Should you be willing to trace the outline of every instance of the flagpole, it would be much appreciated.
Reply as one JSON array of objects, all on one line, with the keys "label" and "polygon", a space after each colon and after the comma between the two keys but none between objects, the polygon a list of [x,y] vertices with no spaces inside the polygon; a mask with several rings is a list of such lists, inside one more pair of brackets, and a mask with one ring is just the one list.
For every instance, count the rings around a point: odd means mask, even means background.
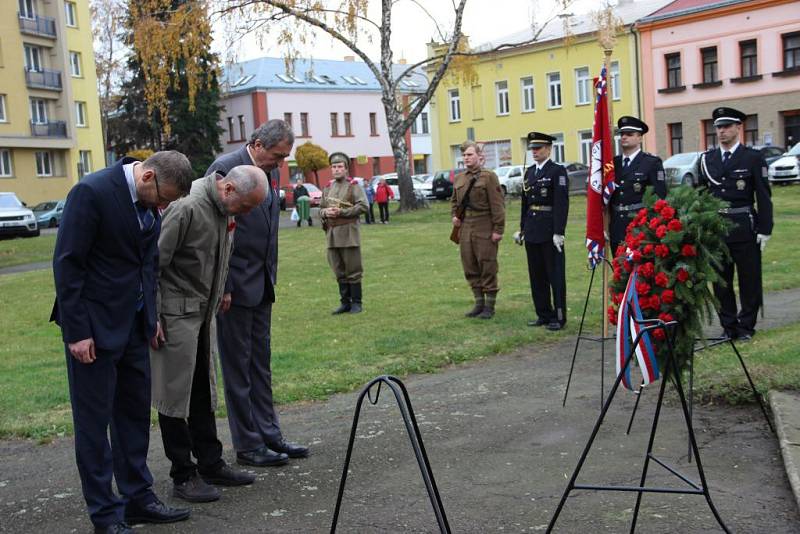
[{"label": "flagpole", "polygon": [[[610,78],[610,60],[612,53],[612,48],[604,48],[604,66],[606,70],[606,79],[607,83],[606,102],[608,113],[608,122],[607,126],[609,134],[609,139],[614,143],[614,137],[612,104],[611,91],[608,85]],[[608,299],[609,275],[606,261],[602,261],[602,285],[601,312],[603,319],[603,325],[602,334],[604,338],[609,336],[609,322],[606,310],[608,306]],[[606,205],[603,210],[603,229],[605,237],[609,235],[609,211]],[[614,258],[609,254],[610,248],[610,242],[606,238],[603,253],[603,258]]]}]

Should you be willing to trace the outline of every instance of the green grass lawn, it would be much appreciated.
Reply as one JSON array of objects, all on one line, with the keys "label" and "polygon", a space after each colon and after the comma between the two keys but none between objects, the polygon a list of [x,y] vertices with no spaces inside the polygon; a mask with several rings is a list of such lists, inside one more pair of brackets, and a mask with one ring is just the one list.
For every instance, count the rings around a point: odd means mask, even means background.
[{"label": "green grass lawn", "polygon": [[51,261],[56,237],[55,233],[32,238],[17,238],[0,241],[0,268],[32,263],[47,261]]},{"label": "green grass lawn", "polygon": [[[330,312],[338,303],[337,285],[326,262],[324,234],[318,227],[287,230],[280,233],[280,260],[276,304],[273,311],[273,370],[276,398],[281,402],[324,398],[335,392],[353,390],[380,373],[401,374],[432,371],[449,364],[491,356],[524,344],[548,343],[575,336],[589,279],[584,244],[585,197],[573,197],[567,236],[568,325],[565,331],[554,333],[525,326],[533,315],[524,250],[514,244],[509,235],[519,226],[519,200],[509,202],[507,235],[500,247],[500,286],[497,314],[491,322],[467,319],[462,316],[471,306],[471,296],[461,270],[457,247],[448,241],[450,227],[448,206],[439,202],[429,210],[394,216],[390,225],[362,226],[365,314],[333,317]],[[0,320],[4,335],[0,343],[0,437],[18,436],[40,438],[70,432],[71,425],[63,349],[58,328],[47,322],[53,298],[52,275],[47,271],[0,276]],[[767,291],[800,286],[800,209],[800,187],[776,189],[774,194],[777,218],[775,231],[764,258],[764,278]],[[53,242],[25,245],[43,238],[0,242],[0,255],[8,265],[15,261],[13,246],[32,259],[35,248],[41,256],[26,262],[51,258]],[[597,285],[587,322],[596,332],[600,323],[600,297]]]}]

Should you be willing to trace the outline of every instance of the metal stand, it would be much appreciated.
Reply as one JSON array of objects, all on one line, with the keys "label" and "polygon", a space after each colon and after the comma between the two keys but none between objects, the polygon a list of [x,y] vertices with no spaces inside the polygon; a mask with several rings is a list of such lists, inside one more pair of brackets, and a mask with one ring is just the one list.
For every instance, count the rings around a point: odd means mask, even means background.
[{"label": "metal stand", "polygon": [[[357,400],[349,441],[330,532],[334,534],[336,530],[355,438],[362,405],[366,396],[374,406],[378,402],[382,385],[386,384],[393,392],[402,416],[411,445],[418,463],[425,486],[441,533],[450,534],[451,531],[423,442],[406,387],[398,378],[388,375],[382,375],[372,380],[364,387]],[[376,383],[377,387],[374,398],[371,394],[371,390]]]},{"label": "metal stand", "polygon": [[[605,341],[616,338],[614,336],[606,337],[602,335],[598,337],[583,336],[583,329],[587,310],[597,266],[591,269],[591,275],[586,297],[581,318],[579,329],[569,371],[568,379],[562,403],[562,407],[566,405],[568,395],[579,345],[582,340],[595,342],[599,342],[601,346],[600,385],[600,406],[602,410],[604,395],[604,373],[605,351]],[[604,295],[600,295],[603,300],[603,305],[605,304]]]},{"label": "metal stand", "polygon": [[[631,534],[635,532],[641,501],[643,493],[687,494],[704,496],[713,515],[724,532],[729,532],[711,499],[683,389],[681,383],[680,373],[674,364],[673,342],[675,322],[665,323],[659,320],[645,320],[636,322],[645,326],[635,338],[621,371],[617,377],[592,431],[590,438],[584,449],[547,529],[547,534],[552,531],[570,493],[577,490],[636,492],[637,496],[630,530]],[[644,332],[661,329],[666,333],[668,351],[663,376],[641,475],[640,484],[636,486],[621,486],[576,484],[576,480],[584,464],[601,425],[610,407],[621,381],[623,374],[629,365],[639,341]],[[693,481],[681,473],[674,467],[659,459],[652,452],[666,385],[670,375],[679,397],[692,449],[695,456],[700,483]],[[645,485],[649,466],[651,460],[665,469],[687,484],[690,488],[649,487]]]}]

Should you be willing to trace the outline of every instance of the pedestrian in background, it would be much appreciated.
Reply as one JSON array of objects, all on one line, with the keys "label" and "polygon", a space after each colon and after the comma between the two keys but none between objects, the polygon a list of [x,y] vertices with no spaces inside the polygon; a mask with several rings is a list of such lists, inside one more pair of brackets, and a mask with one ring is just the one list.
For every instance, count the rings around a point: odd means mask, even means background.
[{"label": "pedestrian in background", "polygon": [[365,213],[365,224],[371,224],[375,223],[375,220],[373,208],[375,200],[375,189],[372,184],[372,180],[364,180],[363,187],[367,201],[368,205],[368,209]]},{"label": "pedestrian in background", "polygon": [[389,221],[389,200],[394,198],[394,193],[387,183],[385,179],[381,178],[375,193],[375,200],[378,204],[381,223],[386,225]]},{"label": "pedestrian in background", "polygon": [[309,226],[313,226],[312,220],[310,214],[310,196],[307,189],[303,184],[303,177],[298,177],[293,193],[294,201],[298,216],[297,223],[297,227],[301,227],[302,221],[307,220]]}]

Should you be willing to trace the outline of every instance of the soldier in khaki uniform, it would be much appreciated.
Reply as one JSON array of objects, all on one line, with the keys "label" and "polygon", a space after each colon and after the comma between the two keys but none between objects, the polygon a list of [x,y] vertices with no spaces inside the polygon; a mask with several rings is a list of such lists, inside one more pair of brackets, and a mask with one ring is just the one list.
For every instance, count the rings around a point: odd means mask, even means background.
[{"label": "soldier in khaki uniform", "polygon": [[326,234],[328,261],[337,279],[340,295],[340,305],[332,314],[351,313],[358,313],[362,311],[362,290],[361,281],[363,273],[360,246],[359,217],[368,211],[368,205],[363,188],[348,181],[349,159],[345,153],[337,152],[330,155],[329,160],[334,180],[324,189],[320,205],[320,214]]},{"label": "soldier in khaki uniform", "polygon": [[[451,199],[451,212],[454,226],[461,228],[459,239],[461,259],[465,277],[471,288],[475,299],[475,306],[465,316],[484,319],[493,318],[498,287],[497,276],[498,270],[497,257],[498,247],[504,231],[505,216],[504,197],[497,177],[494,172],[481,168],[482,150],[475,142],[467,141],[460,146],[466,170],[455,177],[453,195]],[[463,221],[457,216],[462,204],[465,208]]]}]

